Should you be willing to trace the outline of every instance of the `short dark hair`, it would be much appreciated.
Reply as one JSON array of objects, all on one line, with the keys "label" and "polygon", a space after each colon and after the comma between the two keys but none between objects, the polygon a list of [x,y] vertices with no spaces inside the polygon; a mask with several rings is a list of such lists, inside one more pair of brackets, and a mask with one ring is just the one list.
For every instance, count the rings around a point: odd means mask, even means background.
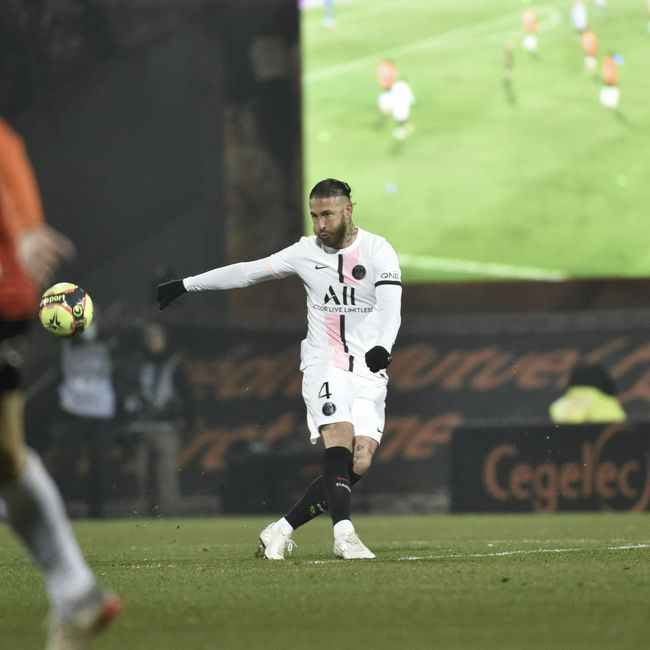
[{"label": "short dark hair", "polygon": [[615,396],[616,392],[616,387],[606,368],[598,364],[578,364],[572,370],[569,380],[569,386],[587,386],[594,387],[609,395]]},{"label": "short dark hair", "polygon": [[312,189],[309,195],[309,199],[316,198],[326,198],[343,196],[350,200],[352,191],[349,185],[345,182],[331,178],[327,178],[317,183]]}]

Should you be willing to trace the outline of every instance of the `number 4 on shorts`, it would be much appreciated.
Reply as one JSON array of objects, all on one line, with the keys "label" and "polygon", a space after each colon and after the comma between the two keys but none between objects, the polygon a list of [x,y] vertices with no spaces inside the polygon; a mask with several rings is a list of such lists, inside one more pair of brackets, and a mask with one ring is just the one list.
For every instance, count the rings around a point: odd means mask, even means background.
[{"label": "number 4 on shorts", "polygon": [[320,398],[324,398],[328,399],[331,397],[331,393],[329,390],[329,382],[325,381],[322,385],[319,392],[318,397]]}]

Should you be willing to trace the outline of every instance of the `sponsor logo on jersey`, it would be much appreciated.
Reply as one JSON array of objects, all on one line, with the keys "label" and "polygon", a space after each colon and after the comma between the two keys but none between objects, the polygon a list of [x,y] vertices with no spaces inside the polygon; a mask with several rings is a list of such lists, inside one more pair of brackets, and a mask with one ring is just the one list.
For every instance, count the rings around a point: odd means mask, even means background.
[{"label": "sponsor logo on jersey", "polygon": [[346,285],[343,285],[341,295],[337,294],[336,290],[330,285],[328,290],[324,298],[324,305],[331,301],[332,301],[337,305],[355,305],[355,289]]},{"label": "sponsor logo on jersey", "polygon": [[380,273],[380,278],[386,280],[400,280],[400,272],[385,272],[381,274]]},{"label": "sponsor logo on jersey", "polygon": [[327,402],[323,403],[322,411],[324,415],[329,416],[333,415],[336,411],[336,405],[332,402]]},{"label": "sponsor logo on jersey", "polygon": [[315,267],[316,270],[325,269],[323,268],[328,268],[327,265],[320,265],[316,264]]},{"label": "sponsor logo on jersey", "polygon": [[352,275],[355,279],[360,280],[364,278],[366,274],[366,270],[364,266],[362,265],[356,265],[352,270]]}]

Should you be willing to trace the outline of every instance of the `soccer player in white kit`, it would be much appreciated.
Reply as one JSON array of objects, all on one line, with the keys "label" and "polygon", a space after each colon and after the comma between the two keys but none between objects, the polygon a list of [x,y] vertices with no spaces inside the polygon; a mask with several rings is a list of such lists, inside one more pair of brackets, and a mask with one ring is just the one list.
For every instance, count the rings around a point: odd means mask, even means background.
[{"label": "soccer player in white kit", "polygon": [[391,360],[391,351],[399,329],[402,286],[398,256],[386,239],[356,227],[352,220],[353,206],[349,184],[335,179],[325,179],[314,186],[308,198],[315,235],[302,237],[298,242],[264,259],[221,267],[199,275],[158,285],[156,297],[162,310],[184,292],[230,289],[297,274],[304,284],[307,296],[308,332],[301,345],[301,369],[303,373],[303,396],[307,409],[307,421],[312,444],[321,438],[325,447],[323,473],[308,488],[303,496],[284,517],[266,527],[260,535],[259,555],[274,560],[283,560],[285,551],[293,549],[292,532],[327,509],[332,517],[334,537],[334,554],[345,559],[367,559],[376,557],[360,540],[350,518],[351,488],[369,469],[383,432],[385,403],[388,379],[386,369]]}]

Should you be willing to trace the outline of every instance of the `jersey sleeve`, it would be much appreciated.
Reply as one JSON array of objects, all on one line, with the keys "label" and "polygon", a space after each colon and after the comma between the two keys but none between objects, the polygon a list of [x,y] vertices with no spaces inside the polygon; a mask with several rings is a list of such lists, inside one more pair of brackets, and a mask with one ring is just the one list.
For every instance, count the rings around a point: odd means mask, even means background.
[{"label": "jersey sleeve", "polygon": [[397,254],[387,241],[383,240],[374,259],[376,301],[380,324],[380,328],[377,343],[390,352],[395,341],[401,324],[401,300],[402,294],[401,271]]},{"label": "jersey sleeve", "polygon": [[44,223],[44,215],[37,183],[33,169],[21,138],[4,120],[0,119],[0,184],[3,189],[0,208],[4,218],[5,225],[14,239],[24,231],[32,229]]},{"label": "jersey sleeve", "polygon": [[198,275],[184,278],[183,283],[187,291],[224,290],[235,288],[240,288],[275,279],[280,279],[295,274],[294,261],[298,244],[295,244],[268,257],[253,261],[239,263],[213,269]]}]

